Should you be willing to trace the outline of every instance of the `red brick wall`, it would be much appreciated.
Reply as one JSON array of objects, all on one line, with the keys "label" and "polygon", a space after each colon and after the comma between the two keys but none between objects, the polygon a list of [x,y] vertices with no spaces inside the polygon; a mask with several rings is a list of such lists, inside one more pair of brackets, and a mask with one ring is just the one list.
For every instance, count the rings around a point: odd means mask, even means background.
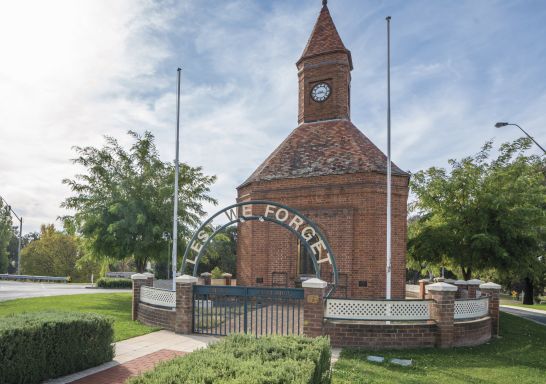
[{"label": "red brick wall", "polygon": [[[348,275],[348,298],[381,298],[385,297],[386,229],[386,175],[377,173],[352,174],[286,179],[250,183],[238,190],[238,201],[265,199],[287,205],[300,211],[314,221],[325,234],[333,250],[339,272]],[[265,286],[271,284],[271,272],[287,272],[289,283],[296,279],[297,238],[287,230],[272,223],[254,222],[239,223],[238,230],[237,277],[239,285],[255,285],[257,276],[263,278]],[[393,176],[393,189],[392,298],[405,298],[405,267],[408,178],[404,176]],[[331,269],[324,263],[321,276],[324,280],[330,281]],[[358,287],[361,280],[367,281],[367,287]]]},{"label": "red brick wall", "polygon": [[[320,120],[340,118],[349,118],[350,113],[349,86],[351,78],[348,56],[346,53],[331,53],[306,59],[298,65],[299,91],[299,105],[298,122],[311,122]],[[327,83],[331,89],[331,93],[327,99],[323,102],[315,102],[310,95],[313,87],[320,82]]]},{"label": "red brick wall", "polygon": [[175,327],[175,323],[176,311],[173,309],[164,309],[140,302],[138,308],[138,320],[146,325],[160,327],[167,330],[174,331]]},{"label": "red brick wall", "polygon": [[418,324],[399,324],[395,323],[387,324],[358,321],[336,320],[326,320],[323,328],[324,334],[330,336],[331,343],[333,347],[349,347],[371,349],[406,349],[413,348],[434,347],[436,339],[436,326],[434,323]]},{"label": "red brick wall", "polygon": [[467,321],[457,322],[454,323],[454,335],[453,346],[459,347],[460,346],[473,346],[482,344],[491,339],[491,317],[486,317],[480,319]]}]

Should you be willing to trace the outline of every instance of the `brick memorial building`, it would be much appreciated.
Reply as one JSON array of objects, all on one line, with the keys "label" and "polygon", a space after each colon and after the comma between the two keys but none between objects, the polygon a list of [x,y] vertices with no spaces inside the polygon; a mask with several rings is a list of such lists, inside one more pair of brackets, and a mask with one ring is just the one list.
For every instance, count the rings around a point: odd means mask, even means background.
[{"label": "brick memorial building", "polygon": [[[350,121],[350,85],[352,60],[335,27],[324,0],[323,7],[302,56],[297,62],[299,85],[299,105],[298,126],[238,189],[238,203],[219,211],[202,224],[187,245],[181,268],[182,276],[176,277],[174,291],[154,287],[154,276],[150,274],[133,274],[133,320],[187,334],[227,335],[232,333],[329,336],[332,346],[377,349],[470,346],[485,343],[499,333],[499,285],[476,280],[423,284],[420,300],[405,300],[406,209],[409,175],[393,165],[393,195],[392,300],[386,300],[386,156]],[[223,285],[213,285],[209,277],[199,280],[197,274],[199,259],[210,240],[224,226],[210,227],[211,220],[223,214],[230,220],[225,226],[238,224],[237,283],[234,287],[228,274]],[[336,290],[332,291],[334,280],[336,269],[338,273]]]},{"label": "brick memorial building", "polygon": [[[387,158],[351,121],[351,102],[350,87],[353,64],[350,51],[345,47],[330,15],[328,7],[324,4],[302,55],[297,62],[299,93],[298,125],[288,136],[238,188],[238,202],[253,200],[271,200],[297,209],[315,222],[326,236],[333,250],[339,272],[339,281],[335,297],[364,298],[384,298],[386,287],[386,218]],[[254,285],[295,287],[314,273],[308,252],[289,231],[272,223],[247,222],[239,224],[237,258],[237,285]],[[392,298],[405,298],[405,267],[407,203],[409,175],[393,164],[392,172]],[[321,265],[321,279],[330,282],[332,278],[331,266],[326,263]]]}]

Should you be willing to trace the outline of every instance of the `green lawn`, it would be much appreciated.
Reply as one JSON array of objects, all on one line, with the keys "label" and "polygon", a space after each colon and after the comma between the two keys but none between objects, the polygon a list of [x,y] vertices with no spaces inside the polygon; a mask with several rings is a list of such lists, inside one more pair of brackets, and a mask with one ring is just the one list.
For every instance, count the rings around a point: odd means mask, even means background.
[{"label": "green lawn", "polygon": [[[333,384],[348,383],[398,383],[413,384],[440,383],[461,384],[465,383],[510,384],[531,384],[546,383],[546,327],[505,313],[501,313],[501,337],[482,346],[470,348],[457,348],[449,350],[429,349],[398,351],[366,351],[344,350],[340,359],[334,367]],[[371,354],[392,358],[392,357],[413,359],[414,363],[413,367],[402,367],[389,364],[370,363],[366,361],[366,356]]]},{"label": "green lawn", "polygon": [[501,302],[501,305],[506,305],[534,309],[546,311],[546,304],[542,304],[526,305],[522,304],[518,302]]},{"label": "green lawn", "polygon": [[506,298],[501,298],[500,303],[502,305],[506,305],[520,307],[528,308],[533,309],[542,310],[546,311],[546,304],[541,304],[525,305],[521,303],[522,302]]},{"label": "green lawn", "polygon": [[91,312],[111,316],[114,320],[114,335],[115,341],[123,340],[129,338],[149,333],[158,329],[146,326],[138,322],[131,320],[131,297],[132,293],[110,293],[108,294],[87,294],[21,299],[0,302],[0,321],[2,321],[1,317],[14,313],[45,311],[49,310],[62,311]]}]

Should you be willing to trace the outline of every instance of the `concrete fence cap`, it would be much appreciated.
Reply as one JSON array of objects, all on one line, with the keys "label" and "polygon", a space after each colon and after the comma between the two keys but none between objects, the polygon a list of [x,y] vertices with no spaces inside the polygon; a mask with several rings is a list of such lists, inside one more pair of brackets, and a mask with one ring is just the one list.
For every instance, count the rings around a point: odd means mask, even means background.
[{"label": "concrete fence cap", "polygon": [[199,275],[203,277],[208,277],[212,275],[210,272],[204,272]]},{"label": "concrete fence cap", "polygon": [[146,276],[148,277],[146,278],[154,277],[154,274],[149,272],[146,272],[142,274]]},{"label": "concrete fence cap", "polygon": [[419,283],[424,282],[430,282],[430,279],[421,279],[418,281]]},{"label": "concrete fence cap", "polygon": [[484,282],[478,279],[470,279],[472,280],[468,280],[467,283],[469,285],[479,285],[483,283]]},{"label": "concrete fence cap", "polygon": [[429,291],[433,291],[452,292],[457,291],[457,287],[453,285],[443,282],[439,282],[437,283],[431,284],[426,286],[426,290]]},{"label": "concrete fence cap", "polygon": [[232,277],[232,274],[228,273],[223,273],[222,276],[225,277]]},{"label": "concrete fence cap", "polygon": [[148,278],[148,276],[144,274],[140,274],[139,273],[131,275],[131,279],[134,280],[144,280]]},{"label": "concrete fence cap", "polygon": [[184,275],[176,277],[175,280],[176,283],[196,283],[198,280],[198,278],[196,277],[184,274]]},{"label": "concrete fence cap", "polygon": [[312,278],[303,282],[302,285],[303,288],[324,288],[327,286],[327,282],[319,279],[317,278]]},{"label": "concrete fence cap", "polygon": [[459,285],[466,285],[468,284],[467,281],[463,280],[457,280],[452,284]]},{"label": "concrete fence cap", "polygon": [[480,289],[492,289],[499,290],[501,289],[501,285],[491,282],[486,283],[479,285]]},{"label": "concrete fence cap", "polygon": [[452,279],[445,279],[444,282],[450,284],[454,284],[456,280]]}]

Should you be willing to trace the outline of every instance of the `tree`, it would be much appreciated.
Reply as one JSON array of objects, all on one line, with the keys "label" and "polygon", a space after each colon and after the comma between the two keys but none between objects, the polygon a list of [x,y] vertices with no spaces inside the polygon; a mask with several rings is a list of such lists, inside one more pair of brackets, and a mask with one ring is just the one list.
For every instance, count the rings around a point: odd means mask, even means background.
[{"label": "tree", "polygon": [[[9,260],[8,273],[16,273],[17,269],[18,257],[19,235],[19,226],[12,226],[12,235],[8,246]],[[31,232],[22,236],[21,243],[21,250],[25,247],[32,241],[39,239],[39,232]]]},{"label": "tree", "polygon": [[213,269],[218,268],[223,272],[228,272],[235,276],[236,274],[236,260],[237,238],[237,225],[228,227],[222,232],[218,233],[210,242],[205,250],[199,265],[199,272],[211,272]]},{"label": "tree", "polygon": [[416,173],[411,182],[411,188],[417,199],[410,205],[410,211],[417,215],[413,229],[409,231],[408,251],[411,259],[423,258],[435,264],[442,260],[461,270],[464,279],[470,279],[474,271],[493,269],[499,274],[524,279],[527,284],[527,291],[532,291],[533,280],[543,279],[543,270],[546,239],[546,190],[545,175],[546,163],[540,157],[525,155],[531,144],[529,139],[519,139],[514,142],[501,145],[497,159],[489,160],[493,142],[486,143],[478,154],[459,160],[450,160],[451,172],[435,167]]},{"label": "tree", "polygon": [[501,279],[516,279],[524,281],[524,304],[533,304],[534,284],[541,285],[546,271],[544,260],[546,253],[546,161],[537,156],[526,156],[525,152],[531,144],[529,140],[520,140],[513,143],[506,143],[501,146],[498,158],[490,163],[488,176],[485,180],[481,208],[486,219],[488,237],[482,236],[485,245],[491,249],[490,256],[493,258],[486,263],[496,269]]},{"label": "tree", "polygon": [[42,225],[39,238],[33,241],[22,250],[21,257],[21,269],[25,274],[34,275],[61,276],[70,276],[73,281],[87,281],[87,270],[81,271],[77,268],[78,260],[83,256],[78,245],[78,240],[75,236],[56,230],[53,224]]},{"label": "tree", "polygon": [[[72,223],[85,239],[89,250],[96,257],[122,259],[133,256],[138,272],[144,271],[148,260],[158,259],[165,248],[165,242],[162,238],[162,234],[172,228],[172,194],[174,182],[174,164],[161,161],[151,133],[146,131],[142,137],[133,131],[128,133],[134,141],[129,150],[125,150],[114,137],[106,137],[106,143],[102,148],[86,147],[75,147],[76,151],[79,155],[73,162],[84,167],[88,173],[76,175],[74,179],[63,180],[75,194],[64,201],[61,206],[75,211],[74,216],[64,218]],[[215,176],[204,176],[201,167],[192,167],[181,163],[179,182],[179,239],[185,239],[197,225],[204,214],[203,203],[217,203],[209,194],[209,187],[215,180]]]},{"label": "tree", "polygon": [[8,206],[4,205],[2,200],[0,198],[0,273],[7,273],[9,261],[7,248],[9,244],[10,239],[12,235],[12,219],[10,210]]}]

